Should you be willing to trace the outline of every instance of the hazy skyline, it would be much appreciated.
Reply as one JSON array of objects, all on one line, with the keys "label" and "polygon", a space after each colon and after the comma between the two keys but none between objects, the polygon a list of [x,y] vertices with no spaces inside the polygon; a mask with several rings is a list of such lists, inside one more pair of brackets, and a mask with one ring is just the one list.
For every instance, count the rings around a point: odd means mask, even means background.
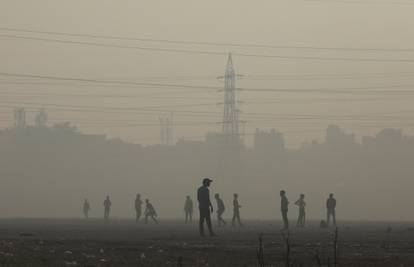
[{"label": "hazy skyline", "polygon": [[[238,87],[251,89],[238,92],[242,120],[246,121],[246,133],[252,133],[257,128],[275,128],[284,133],[288,146],[292,147],[314,138],[321,139],[328,124],[334,123],[359,135],[371,135],[386,127],[403,128],[405,133],[412,133],[412,105],[414,74],[413,25],[412,13],[414,6],[409,3],[378,3],[363,1],[349,3],[321,1],[262,1],[258,4],[250,1],[100,1],[15,1],[3,0],[0,5],[1,73],[11,73],[183,85],[222,87],[222,82],[215,77],[223,75],[228,53],[233,52],[236,71],[245,76],[236,82]],[[72,121],[87,133],[106,134],[139,143],[148,144],[159,142],[158,117],[174,112],[176,124],[176,138],[201,139],[207,131],[220,131],[223,92],[193,88],[142,86],[95,85],[86,83],[0,76],[0,127],[12,126],[13,107],[27,107],[31,112],[43,106],[49,114],[50,122]],[[148,39],[240,44],[243,46],[192,44],[95,38],[5,30],[5,28]],[[216,54],[145,50],[131,47],[212,52]],[[110,47],[71,43],[66,41],[126,47],[131,48]],[[268,45],[280,48],[265,48],[245,45]],[[253,89],[288,89],[284,91],[265,91]],[[33,123],[33,112],[28,120]],[[251,144],[251,135],[245,138]],[[48,39],[44,40],[31,40],[26,38]]]}]

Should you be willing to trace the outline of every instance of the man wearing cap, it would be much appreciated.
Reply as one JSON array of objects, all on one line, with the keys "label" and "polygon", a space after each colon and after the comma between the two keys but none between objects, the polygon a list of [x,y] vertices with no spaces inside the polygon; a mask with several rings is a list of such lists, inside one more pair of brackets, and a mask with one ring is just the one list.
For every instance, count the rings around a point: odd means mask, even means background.
[{"label": "man wearing cap", "polygon": [[212,181],[210,178],[204,178],[202,182],[202,186],[198,189],[197,196],[197,197],[199,204],[199,212],[200,216],[199,223],[199,227],[200,235],[204,237],[204,221],[206,221],[210,235],[211,236],[215,236],[214,231],[213,233],[211,222],[211,218],[210,214],[213,212],[213,208],[212,204],[210,200],[209,191],[209,187]]}]

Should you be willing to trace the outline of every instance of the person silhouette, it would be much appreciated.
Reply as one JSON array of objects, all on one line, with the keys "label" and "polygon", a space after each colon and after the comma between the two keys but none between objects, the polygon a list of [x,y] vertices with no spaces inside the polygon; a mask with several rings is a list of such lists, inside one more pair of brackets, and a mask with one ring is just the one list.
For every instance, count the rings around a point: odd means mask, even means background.
[{"label": "person silhouette", "polygon": [[232,226],[235,226],[236,219],[239,225],[239,226],[243,226],[242,222],[241,224],[240,213],[240,208],[243,206],[239,205],[238,198],[238,194],[236,193],[232,196],[234,197],[233,202],[233,211]]},{"label": "person silhouette", "polygon": [[158,224],[158,220],[155,218],[158,216],[154,207],[149,201],[149,199],[145,199],[146,206],[145,213],[145,224],[149,223],[148,222],[148,217],[149,217],[157,224]]},{"label": "person silhouette", "polygon": [[142,214],[142,206],[143,202],[142,202],[140,194],[138,194],[136,195],[135,204],[136,218],[136,222],[138,223]]},{"label": "person silhouette", "polygon": [[199,230],[200,236],[204,236],[204,221],[206,222],[210,235],[211,236],[215,236],[215,235],[212,228],[211,219],[211,213],[213,212],[213,208],[212,204],[210,200],[209,191],[209,187],[212,181],[210,178],[204,178],[202,182],[202,186],[198,188],[197,194],[197,198],[199,205],[199,216],[200,214],[199,223]]},{"label": "person silhouette", "polygon": [[336,227],[336,211],[335,213],[336,205],[336,200],[333,193],[330,193],[329,197],[326,202],[327,214],[327,224],[329,227],[330,221],[330,217],[332,217],[334,227],[335,225]]},{"label": "person silhouette", "polygon": [[185,223],[189,223],[188,222],[192,223],[193,206],[193,202],[190,196],[186,196],[185,204],[184,205],[185,219]]},{"label": "person silhouette", "polygon": [[89,218],[88,214],[89,216],[89,212],[91,208],[90,209],[90,205],[88,199],[86,199],[84,200],[83,209],[83,213],[85,218],[87,219]]},{"label": "person silhouette", "polygon": [[287,230],[289,229],[288,214],[288,208],[289,202],[286,196],[286,192],[283,190],[280,191],[281,203],[281,210],[283,222],[284,226],[282,230]]},{"label": "person silhouette", "polygon": [[300,198],[294,203],[299,207],[299,213],[297,223],[297,227],[305,227],[305,209],[306,203],[304,199],[305,199],[305,195],[304,194],[300,194]]},{"label": "person silhouette", "polygon": [[223,214],[225,210],[225,206],[223,201],[218,193],[217,194],[216,192],[215,197],[217,204],[217,215],[218,227],[225,226],[226,224],[225,220],[222,217]]},{"label": "person silhouette", "polygon": [[104,220],[107,221],[109,220],[109,216],[111,207],[112,204],[109,196],[108,195],[104,201],[103,206],[104,204]]}]

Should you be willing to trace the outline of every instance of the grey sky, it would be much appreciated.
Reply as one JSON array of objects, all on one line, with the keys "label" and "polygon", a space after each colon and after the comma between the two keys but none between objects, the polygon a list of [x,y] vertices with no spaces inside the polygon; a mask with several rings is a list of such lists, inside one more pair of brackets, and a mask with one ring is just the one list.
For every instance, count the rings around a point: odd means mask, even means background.
[{"label": "grey sky", "polygon": [[[109,1],[105,0],[73,1],[40,0],[30,1],[2,0],[0,4],[0,27],[7,27],[33,30],[201,42],[252,44],[263,44],[279,46],[405,49],[413,48],[414,5],[404,3],[361,1],[349,3],[322,1],[242,1],[238,0],[182,1]],[[315,92],[288,93],[253,91],[239,92],[247,133],[253,132],[255,128],[276,128],[285,133],[288,145],[295,146],[305,140],[321,137],[326,126],[333,122],[360,135],[371,134],[384,127],[399,127],[410,133],[413,127],[411,122],[413,93],[392,93],[388,91],[410,89],[414,81],[413,62],[401,62],[346,60],[322,60],[245,57],[234,55],[235,69],[246,77],[238,81],[238,86],[243,88],[302,89],[323,89],[374,87],[379,85],[388,92],[350,92],[357,89],[341,89],[339,93]],[[306,57],[400,60],[414,60],[414,51],[394,51],[307,49],[284,49],[175,44],[119,40],[109,40],[18,32],[0,30],[0,72],[31,74],[113,80],[193,85],[198,86],[223,86],[215,77],[223,74],[226,61],[225,55],[210,55],[162,52],[133,49],[112,48],[11,38],[6,35],[101,43],[114,45],[254,54]],[[176,135],[200,140],[206,131],[218,131],[222,108],[219,104],[223,93],[214,90],[144,87],[131,88],[103,87],[67,82],[0,77],[0,126],[7,126],[11,124],[13,106],[25,106],[32,110],[42,106],[47,109],[51,121],[71,121],[79,125],[82,130],[89,133],[102,133],[141,143],[158,143],[158,117],[175,111]],[[104,113],[54,110],[54,105],[77,107],[114,107],[147,109],[145,114],[118,112],[111,108]],[[61,96],[65,94],[101,95],[117,94],[125,97]],[[312,119],[303,119],[304,115],[317,115]],[[399,87],[383,88],[388,85],[408,85]],[[342,116],[359,115],[357,119]],[[401,111],[410,111],[402,117]]]}]

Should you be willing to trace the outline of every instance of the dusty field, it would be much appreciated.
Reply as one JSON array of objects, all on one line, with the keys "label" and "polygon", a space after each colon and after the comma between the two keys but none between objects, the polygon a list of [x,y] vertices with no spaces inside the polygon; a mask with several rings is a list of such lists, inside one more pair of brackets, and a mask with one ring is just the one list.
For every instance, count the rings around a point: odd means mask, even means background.
[{"label": "dusty field", "polygon": [[[27,219],[11,220],[2,219],[0,223],[0,266],[149,266],[258,266],[257,254],[259,233],[263,233],[264,259],[266,266],[285,266],[286,248],[280,229],[281,225],[276,222],[246,222],[245,228],[233,228],[229,227],[216,229],[218,237],[210,238],[199,238],[196,225],[186,225],[177,221],[165,221],[158,225],[145,225],[126,220],[114,220],[107,224],[95,219],[87,221],[79,220],[49,220],[43,219],[31,220]],[[339,229],[339,266],[414,266],[414,224],[404,223],[392,223],[344,222]],[[318,266],[318,257],[322,266],[333,266],[333,230],[321,230],[314,224],[305,229],[292,229],[290,236],[290,255],[292,266]],[[389,226],[393,227],[390,234],[384,230]]]}]

